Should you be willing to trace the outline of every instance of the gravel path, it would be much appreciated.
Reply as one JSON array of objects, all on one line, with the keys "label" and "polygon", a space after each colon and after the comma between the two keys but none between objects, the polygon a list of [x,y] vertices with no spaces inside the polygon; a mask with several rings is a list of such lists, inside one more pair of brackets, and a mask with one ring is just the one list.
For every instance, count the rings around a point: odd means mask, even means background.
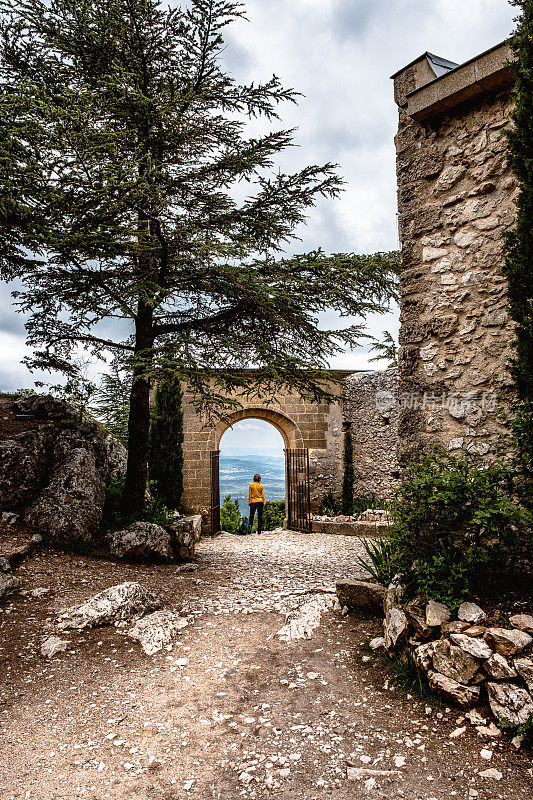
[{"label": "gravel path", "polygon": [[[490,799],[529,800],[533,791],[531,755],[515,751],[505,737],[481,739],[457,709],[435,708],[389,688],[381,658],[368,654],[367,641],[379,633],[379,620],[325,611],[311,638],[287,643],[277,636],[288,614],[293,618],[303,604],[330,597],[336,579],[356,575],[360,543],[347,537],[282,533],[240,538],[227,535],[200,543],[196,570],[135,566],[43,550],[17,570],[27,594],[15,596],[0,613],[0,796],[4,799],[72,800],[76,798],[131,800],[227,800],[277,797],[302,800],[404,797],[408,800]],[[146,657],[138,645],[114,628],[68,633],[69,649],[49,660],[40,655],[41,640],[56,632],[55,615],[60,608],[85,600],[97,591],[124,580],[136,580],[161,594],[167,606],[184,610],[191,620],[171,650]],[[50,590],[36,598],[29,591],[39,588]]]}]

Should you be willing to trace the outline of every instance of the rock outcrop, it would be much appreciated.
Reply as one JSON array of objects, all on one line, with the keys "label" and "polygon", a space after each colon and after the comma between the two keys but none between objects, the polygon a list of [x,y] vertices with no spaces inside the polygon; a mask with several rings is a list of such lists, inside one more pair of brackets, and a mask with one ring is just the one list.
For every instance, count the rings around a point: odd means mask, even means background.
[{"label": "rock outcrop", "polygon": [[58,624],[60,629],[80,629],[108,624],[114,624],[139,618],[150,612],[159,609],[162,603],[157,596],[136,582],[125,582],[125,583],[113,586],[95,595],[80,605],[69,608],[61,612],[58,617]]},{"label": "rock outcrop", "polygon": [[126,560],[153,563],[167,563],[172,560],[173,554],[170,535],[166,529],[154,523],[140,521],[134,523],[126,528],[108,533],[108,540],[110,552],[117,557]]},{"label": "rock outcrop", "polygon": [[25,524],[34,528],[55,544],[65,546],[77,541],[90,539],[100,526],[103,508],[106,482],[125,470],[127,457],[125,448],[96,424],[73,424],[66,405],[49,396],[36,396],[14,400],[13,407],[17,413],[28,417],[32,424],[28,429],[0,441],[0,509],[16,512]]},{"label": "rock outcrop", "polygon": [[151,613],[137,621],[134,627],[127,632],[127,635],[140,643],[143,650],[147,655],[151,655],[159,651],[173,642],[179,632],[188,625],[187,619],[171,610],[163,609]]},{"label": "rock outcrop", "polygon": [[383,607],[385,592],[385,587],[380,584],[367,581],[347,579],[336,583],[336,588],[337,596],[341,605],[351,609],[360,609],[374,611],[380,611]]}]

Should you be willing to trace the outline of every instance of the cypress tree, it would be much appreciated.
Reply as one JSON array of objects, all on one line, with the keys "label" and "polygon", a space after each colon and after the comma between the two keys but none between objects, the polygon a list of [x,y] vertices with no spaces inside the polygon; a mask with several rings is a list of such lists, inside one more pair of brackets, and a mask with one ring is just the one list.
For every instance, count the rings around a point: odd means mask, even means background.
[{"label": "cypress tree", "polygon": [[149,456],[149,476],[154,485],[155,493],[170,508],[179,510],[183,489],[183,419],[182,400],[183,394],[180,381],[177,375],[162,381],[158,384],[151,416]]},{"label": "cypress tree", "polygon": [[512,0],[512,4],[521,9],[516,32],[512,40],[512,46],[515,56],[514,67],[516,75],[515,91],[514,126],[508,133],[510,162],[519,184],[516,227],[506,237],[506,258],[503,271],[508,283],[509,314],[516,323],[515,336],[515,355],[511,369],[518,398],[513,425],[518,454],[522,468],[531,480],[533,476],[533,143],[533,0]]},{"label": "cypress tree", "polygon": [[352,515],[354,506],[354,492],[353,488],[354,480],[353,451],[352,435],[350,430],[346,430],[344,437],[344,456],[343,460],[344,466],[344,471],[342,489],[342,513],[345,515]]}]

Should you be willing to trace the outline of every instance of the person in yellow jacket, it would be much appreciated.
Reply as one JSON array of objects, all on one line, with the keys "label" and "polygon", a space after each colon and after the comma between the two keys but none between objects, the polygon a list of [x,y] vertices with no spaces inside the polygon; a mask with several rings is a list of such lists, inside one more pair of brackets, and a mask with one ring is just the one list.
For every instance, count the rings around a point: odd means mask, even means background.
[{"label": "person in yellow jacket", "polygon": [[249,496],[250,520],[250,532],[251,532],[256,511],[258,516],[258,534],[262,534],[263,518],[263,512],[265,501],[265,496],[264,487],[261,483],[261,477],[259,474],[255,474],[252,482],[249,486]]}]

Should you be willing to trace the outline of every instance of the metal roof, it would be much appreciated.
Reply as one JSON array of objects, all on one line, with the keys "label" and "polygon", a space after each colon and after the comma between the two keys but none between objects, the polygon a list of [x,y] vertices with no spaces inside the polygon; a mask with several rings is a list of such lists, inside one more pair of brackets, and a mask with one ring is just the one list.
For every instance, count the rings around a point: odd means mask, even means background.
[{"label": "metal roof", "polygon": [[451,70],[456,68],[459,64],[440,57],[426,51],[426,56],[429,63],[436,76],[436,78],[448,73]]}]

